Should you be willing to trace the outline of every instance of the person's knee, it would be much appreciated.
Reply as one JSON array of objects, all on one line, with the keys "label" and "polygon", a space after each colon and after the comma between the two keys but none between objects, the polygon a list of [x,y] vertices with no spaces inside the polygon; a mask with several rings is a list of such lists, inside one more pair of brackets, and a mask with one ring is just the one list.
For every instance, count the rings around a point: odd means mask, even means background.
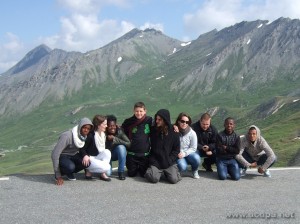
[{"label": "person's knee", "polygon": [[187,169],[187,165],[182,163],[178,163],[178,165],[177,165],[180,172],[186,171]]},{"label": "person's knee", "polygon": [[240,179],[240,176],[234,176],[233,175],[232,180],[237,181]]},{"label": "person's knee", "polygon": [[128,170],[127,173],[129,177],[135,177],[137,175],[138,171],[136,170]]},{"label": "person's knee", "polygon": [[106,170],[104,171],[109,173],[111,169],[111,165],[108,163],[107,163],[103,165],[103,170]]},{"label": "person's knee", "polygon": [[139,168],[139,175],[142,177],[144,177],[147,170],[147,168]]},{"label": "person's knee", "polygon": [[102,152],[104,153],[106,158],[111,158],[111,151],[107,149],[106,149]]},{"label": "person's knee", "polygon": [[199,155],[195,153],[193,158],[195,162],[195,163],[200,164],[201,159]]},{"label": "person's knee", "polygon": [[124,145],[120,145],[119,148],[119,152],[124,155],[126,155],[126,147]]},{"label": "person's knee", "polygon": [[68,174],[69,173],[73,173],[74,172],[76,167],[75,168],[75,164],[70,162],[71,163],[66,164],[62,164],[61,166],[61,170],[62,169],[64,173]]},{"label": "person's knee", "polygon": [[154,183],[158,183],[159,182],[159,178],[156,176],[154,176],[148,173],[148,175],[146,172],[145,177],[149,182]]},{"label": "person's knee", "polygon": [[159,181],[159,180],[158,176],[153,174],[153,170],[150,169],[152,168],[148,168],[144,176],[149,182],[154,183],[158,183]]},{"label": "person's knee", "polygon": [[218,173],[219,180],[226,180],[227,179],[227,175],[226,175],[222,173]]},{"label": "person's knee", "polygon": [[233,174],[232,173],[231,178],[232,180],[237,181],[240,179],[240,174],[241,173],[237,172]]},{"label": "person's knee", "polygon": [[179,180],[178,176],[170,176],[169,178],[168,176],[168,181],[172,184],[176,184]]}]

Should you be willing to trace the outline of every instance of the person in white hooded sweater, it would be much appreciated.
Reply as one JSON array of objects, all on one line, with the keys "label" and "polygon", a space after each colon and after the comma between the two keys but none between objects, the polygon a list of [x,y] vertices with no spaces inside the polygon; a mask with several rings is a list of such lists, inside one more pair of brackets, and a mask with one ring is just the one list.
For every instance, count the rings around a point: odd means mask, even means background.
[{"label": "person in white hooded sweater", "polygon": [[82,118],[79,123],[79,124],[74,127],[70,130],[63,132],[60,136],[58,141],[53,150],[51,155],[55,177],[56,185],[63,185],[63,180],[62,176],[66,175],[69,180],[76,180],[73,174],[78,172],[86,168],[82,163],[82,159],[79,153],[80,148],[84,147],[86,138],[93,126],[91,121],[87,118]]},{"label": "person in white hooded sweater", "polygon": [[261,136],[261,132],[259,128],[255,125],[251,125],[248,130],[247,134],[241,137],[240,153],[236,156],[236,160],[237,160],[241,169],[241,176],[245,176],[247,168],[258,168],[258,172],[262,174],[267,177],[271,177],[270,171],[267,169],[274,164],[276,160],[276,156],[274,152],[265,139]]},{"label": "person in white hooded sweater", "polygon": [[86,171],[85,176],[88,180],[92,179],[92,173],[100,173],[100,179],[105,181],[109,181],[111,180],[106,174],[111,168],[110,164],[111,154],[110,150],[105,149],[105,144],[106,138],[105,133],[107,125],[107,120],[105,116],[99,115],[95,115],[93,119],[94,131],[92,131],[88,134],[85,145],[80,151],[83,159],[83,165],[87,167]]}]

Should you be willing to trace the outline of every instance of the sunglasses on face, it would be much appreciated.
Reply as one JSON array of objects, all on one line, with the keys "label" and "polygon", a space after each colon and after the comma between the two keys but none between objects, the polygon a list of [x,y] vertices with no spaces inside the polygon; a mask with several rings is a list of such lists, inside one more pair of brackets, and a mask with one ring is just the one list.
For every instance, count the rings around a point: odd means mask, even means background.
[{"label": "sunglasses on face", "polygon": [[185,124],[183,123],[188,124],[189,124],[189,121],[181,120],[180,119],[180,123]]}]

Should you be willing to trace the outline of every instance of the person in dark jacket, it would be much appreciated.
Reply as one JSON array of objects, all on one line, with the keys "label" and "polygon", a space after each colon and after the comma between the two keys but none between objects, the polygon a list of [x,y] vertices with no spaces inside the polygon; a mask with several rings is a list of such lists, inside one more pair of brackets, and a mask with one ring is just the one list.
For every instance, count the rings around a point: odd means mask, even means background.
[{"label": "person in dark jacket", "polygon": [[240,173],[239,166],[236,160],[235,161],[235,156],[239,154],[240,149],[240,138],[238,134],[234,131],[235,126],[235,122],[233,118],[229,117],[225,119],[224,125],[225,129],[218,134],[217,139],[216,158],[217,172],[220,180],[224,180],[226,179],[228,174],[232,177],[230,178],[234,180],[239,180],[240,178]]},{"label": "person in dark jacket", "polygon": [[152,117],[146,116],[146,108],[144,102],[137,102],[134,106],[134,115],[123,122],[122,127],[125,133],[131,141],[131,145],[127,152],[126,162],[127,172],[129,177],[134,177],[139,173],[143,178],[148,167],[149,154],[150,150],[150,129],[152,125]]},{"label": "person in dark jacket", "polygon": [[149,182],[158,183],[160,179],[163,172],[166,177],[167,181],[174,184],[181,180],[181,177],[177,165],[176,161],[179,153],[180,153],[180,144],[179,133],[176,133],[174,130],[170,120],[170,115],[169,111],[165,109],[160,109],[155,115],[155,125],[152,127],[150,135],[151,145],[151,151],[149,161],[150,166],[147,170],[145,176]]},{"label": "person in dark jacket", "polygon": [[[112,161],[118,161],[118,175],[120,180],[126,180],[125,176],[124,171],[126,159],[126,148],[129,148],[131,144],[129,139],[121,128],[117,126],[117,118],[113,115],[109,115],[108,114],[107,119],[106,138],[105,147],[111,151],[111,159],[110,164],[112,167]],[[112,170],[109,170],[109,175],[111,174]]]},{"label": "person in dark jacket", "polygon": [[197,147],[199,154],[200,152],[200,157],[204,157],[204,159],[202,165],[207,172],[213,172],[212,167],[213,163],[214,165],[216,161],[216,141],[218,132],[216,128],[211,124],[211,117],[208,113],[204,113],[201,117],[200,120],[195,123],[191,124],[192,129],[196,132],[198,141],[198,145]]}]

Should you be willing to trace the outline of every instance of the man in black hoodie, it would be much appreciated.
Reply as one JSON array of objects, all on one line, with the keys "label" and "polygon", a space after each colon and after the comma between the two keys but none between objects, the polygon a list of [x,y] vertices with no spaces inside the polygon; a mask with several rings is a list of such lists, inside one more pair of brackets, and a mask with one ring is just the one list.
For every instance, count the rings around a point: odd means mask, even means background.
[{"label": "man in black hoodie", "polygon": [[177,166],[176,161],[180,152],[180,146],[179,133],[174,132],[173,127],[170,120],[170,115],[169,111],[165,109],[160,109],[155,115],[155,124],[152,128],[150,134],[151,149],[149,161],[150,166],[147,170],[145,175],[146,179],[150,182],[154,183],[158,183],[163,172],[166,177],[167,181],[174,184],[181,180],[181,177]]}]

